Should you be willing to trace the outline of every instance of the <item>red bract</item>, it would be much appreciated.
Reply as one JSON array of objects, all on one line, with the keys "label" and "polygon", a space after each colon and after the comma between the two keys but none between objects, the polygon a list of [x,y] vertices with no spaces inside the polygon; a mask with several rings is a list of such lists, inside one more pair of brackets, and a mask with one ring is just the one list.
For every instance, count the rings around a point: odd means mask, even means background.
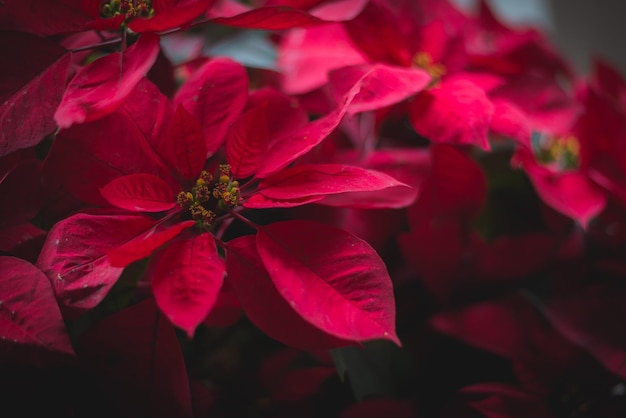
[{"label": "red bract", "polygon": [[215,0],[157,0],[153,2],[153,12],[148,11],[149,17],[142,17],[142,13],[138,13],[138,17],[132,19],[127,26],[134,32],[156,32],[187,25],[205,12],[211,7]]},{"label": "red bract", "polygon": [[0,134],[0,157],[16,150],[30,147],[39,143],[47,135],[52,133],[56,127],[53,117],[55,110],[61,101],[67,77],[69,76],[70,54],[63,48],[50,41],[31,35],[13,32],[1,32],[0,37],[0,58],[3,63],[0,73],[0,123],[2,127]]},{"label": "red bract", "polygon": [[71,356],[74,352],[58,306],[48,280],[42,272],[30,263],[14,257],[0,257],[0,268],[2,272],[0,298],[0,321],[1,337],[0,346],[4,352],[2,364],[8,360],[38,364],[42,362],[47,350]]},{"label": "red bract", "polygon": [[122,245],[138,235],[155,227],[155,221],[147,216],[126,214],[104,215],[78,214],[57,223],[48,234],[46,242],[36,264],[49,278],[58,300],[65,306],[83,309],[93,308],[101,301],[122,273],[123,268],[111,265],[106,252]]},{"label": "red bract", "polygon": [[[242,237],[228,244],[227,266],[231,280],[240,294],[246,294],[241,299],[242,307],[259,327],[275,338],[306,349],[327,348],[356,341],[383,338],[399,343],[394,331],[393,292],[384,265],[371,247],[363,241],[343,231],[308,221],[293,221],[273,224],[259,229],[255,242],[252,237]],[[244,289],[248,286],[254,286],[256,293],[250,294]],[[309,237],[304,243],[301,239],[302,235]],[[266,296],[258,298],[257,293]]]},{"label": "red bract", "polygon": [[97,119],[115,110],[125,99],[135,87],[155,61],[158,51],[158,36],[145,34],[138,41],[126,51],[108,55],[99,59],[80,70],[69,84],[65,92],[61,103],[55,114],[55,121],[61,128],[67,128],[74,124]]},{"label": "red bract", "polygon": [[[592,181],[593,173],[589,165],[589,154],[594,145],[597,132],[591,128],[599,125],[604,118],[594,106],[587,107],[581,115],[576,102],[561,104],[561,114],[566,115],[566,119],[546,117],[545,121],[552,121],[553,125],[544,124],[543,120],[515,108],[510,115],[513,123],[504,122],[500,127],[514,135],[518,133],[524,136],[517,139],[519,146],[512,160],[512,164],[525,170],[541,198],[554,209],[578,221],[583,227],[587,226],[590,220],[602,211],[606,203],[606,196],[600,187]],[[532,132],[531,138],[525,136]]]},{"label": "red bract", "polygon": [[193,337],[194,332],[200,321],[204,319],[215,304],[223,281],[225,269],[223,260],[219,257],[214,239],[210,234],[202,234],[191,237],[174,241],[157,256],[150,267],[153,271],[151,275],[151,284],[154,295],[160,309],[167,314],[170,321],[187,332],[189,339]]}]

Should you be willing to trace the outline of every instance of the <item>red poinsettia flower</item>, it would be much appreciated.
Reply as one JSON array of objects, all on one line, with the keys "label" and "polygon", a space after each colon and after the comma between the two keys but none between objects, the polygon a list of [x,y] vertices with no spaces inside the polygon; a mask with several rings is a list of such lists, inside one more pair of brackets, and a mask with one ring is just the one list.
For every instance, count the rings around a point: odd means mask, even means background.
[{"label": "red poinsettia flower", "polygon": [[[288,36],[280,49],[280,61],[286,77],[285,85],[290,91],[301,92],[319,86],[328,79],[334,96],[339,99],[357,83],[361,83],[362,91],[354,100],[349,110],[351,114],[383,108],[411,98],[408,113],[414,129],[421,135],[435,142],[473,144],[488,149],[487,137],[493,106],[480,85],[476,84],[471,76],[465,73],[466,55],[461,34],[470,21],[448,2],[395,2],[371,1],[357,17],[342,24],[348,35],[336,28],[337,40],[320,29],[298,30]],[[340,61],[329,59],[324,50],[343,56]],[[313,67],[317,70],[315,77],[308,76]]]},{"label": "red poinsettia flower", "polygon": [[[125,212],[96,212],[79,214],[60,222],[52,229],[37,264],[53,279],[58,296],[67,305],[88,309],[102,299],[127,264],[153,254],[148,272],[156,302],[171,321],[191,336],[215,304],[226,273],[250,319],[275,338],[304,348],[327,347],[375,338],[387,338],[397,342],[394,332],[391,285],[383,263],[370,246],[348,233],[316,223],[292,221],[256,227],[239,213],[245,209],[289,207],[312,203],[364,207],[403,207],[416,197],[409,187],[384,174],[356,167],[328,164],[299,164],[287,167],[330,133],[345,114],[345,107],[310,123],[294,101],[273,90],[262,89],[252,94],[243,113],[247,92],[247,80],[243,67],[229,60],[219,59],[207,62],[177,93],[173,102],[176,110],[145,80],[118,112],[92,123],[102,127],[109,138],[113,133],[107,119],[123,115],[136,134],[123,134],[124,158],[113,147],[76,137],[82,130],[94,128],[85,123],[60,134],[47,164],[71,165],[68,156],[89,155],[92,162],[78,179],[75,162],[69,173],[68,187],[87,200],[120,208]],[[225,242],[221,238],[234,219],[256,228],[257,233]],[[160,127],[143,120],[142,103],[155,103]],[[217,246],[226,250],[225,266]],[[88,254],[80,248],[89,242]],[[281,308],[281,316],[272,310]],[[83,235],[88,225],[91,233]]]}]

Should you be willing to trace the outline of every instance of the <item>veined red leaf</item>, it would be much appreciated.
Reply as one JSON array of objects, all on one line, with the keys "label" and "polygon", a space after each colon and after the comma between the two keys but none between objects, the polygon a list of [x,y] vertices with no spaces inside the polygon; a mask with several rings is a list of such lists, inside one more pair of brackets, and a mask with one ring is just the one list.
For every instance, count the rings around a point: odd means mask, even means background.
[{"label": "veined red leaf", "polygon": [[349,105],[357,93],[357,89],[352,89],[346,96],[340,106],[333,111],[322,117],[305,125],[296,131],[271,141],[264,159],[263,164],[257,172],[255,177],[260,178],[265,178],[281,170],[322,142],[339,124],[343,118]]},{"label": "veined red leaf", "polygon": [[365,208],[397,208],[407,206],[413,202],[416,196],[416,190],[404,184],[383,173],[356,167],[333,164],[304,164],[283,170],[275,175],[265,179],[260,183],[257,192],[245,201],[244,206],[254,208],[290,206],[316,201],[321,204]]},{"label": "veined red leaf", "polygon": [[226,9],[219,9],[211,10],[209,14],[213,21],[220,24],[230,26],[251,29],[278,30],[289,29],[295,27],[306,27],[320,24],[324,22],[304,11],[284,6],[274,6],[272,7],[260,7],[255,9],[242,11],[238,14],[232,15],[222,15]]},{"label": "veined red leaf", "polygon": [[123,53],[113,53],[97,60],[81,69],[72,80],[66,89],[63,99],[54,116],[57,123],[60,127],[67,128],[74,124],[94,120],[112,112],[119,106],[145,75],[155,61],[159,50],[158,36],[150,34],[145,34]]},{"label": "veined red leaf", "polygon": [[475,145],[489,151],[488,133],[494,109],[493,105],[482,89],[470,82],[462,80],[453,80],[449,82],[444,81],[432,88],[416,96],[411,105],[409,116],[414,129],[421,135],[436,143],[467,144]]},{"label": "veined red leaf", "polygon": [[164,136],[160,137],[157,146],[157,150],[162,159],[184,179],[189,180],[195,179],[200,173],[206,161],[207,151],[202,128],[196,118],[186,111],[183,106],[179,104],[172,118],[168,127],[165,131]]},{"label": "veined red leaf", "polygon": [[188,221],[180,222],[168,227],[162,228],[158,224],[122,245],[108,252],[107,255],[112,266],[117,267],[124,267],[133,262],[149,256],[158,248],[180,234],[182,231],[195,225],[195,221]]},{"label": "veined red leaf", "polygon": [[0,347],[1,351],[22,350],[26,347],[37,347],[71,355],[75,355],[60,311],[55,299],[48,279],[45,274],[28,262],[14,257],[0,257],[0,289]]},{"label": "veined red leaf", "polygon": [[70,55],[66,50],[55,43],[35,36],[22,33],[2,32],[0,36],[0,60],[3,64],[0,68],[0,126],[0,156],[8,154],[16,150],[34,146],[55,130],[54,112],[61,101],[69,73]]},{"label": "veined red leaf", "polygon": [[225,139],[228,128],[239,116],[245,106],[248,95],[248,80],[246,72],[242,65],[228,58],[217,58],[207,62],[191,76],[179,90],[174,99],[174,103],[177,107],[180,103],[194,116],[199,120],[204,132],[208,155],[213,155],[222,145]]},{"label": "veined red leaf", "polygon": [[206,11],[212,4],[216,0],[181,0],[174,2],[168,2],[170,6],[163,9],[155,10],[155,15],[149,18],[135,18],[128,25],[131,30],[135,32],[155,32],[186,25]]},{"label": "veined red leaf", "polygon": [[119,177],[113,180],[100,190],[103,197],[111,204],[119,208],[137,212],[159,212],[169,210],[176,206],[176,194],[166,182],[160,178],[151,174],[137,173]]},{"label": "veined red leaf", "polygon": [[131,416],[149,416],[157,418],[174,417],[189,418],[193,417],[188,377],[182,352],[173,327],[160,313],[152,299],[147,299],[135,305],[111,315],[81,335],[76,348],[83,365],[99,382],[99,387],[119,410]]},{"label": "veined red leaf", "polygon": [[280,294],[301,316],[318,328],[339,338],[357,342],[375,339],[387,339],[401,345],[395,333],[395,310],[393,288],[384,263],[368,243],[345,231],[311,221],[288,221],[271,224],[260,228],[256,237],[258,251],[265,267]]},{"label": "veined red leaf", "polygon": [[345,96],[351,89],[356,88],[358,92],[349,106],[348,113],[353,114],[366,111],[379,109],[397,103],[410,97],[426,88],[431,81],[431,77],[425,70],[418,68],[397,67],[383,64],[363,64],[338,69],[330,72],[329,78],[335,97],[340,98]]},{"label": "veined red leaf", "polygon": [[155,256],[150,268],[150,275],[153,293],[159,307],[174,325],[183,329],[191,339],[197,327],[205,318],[215,303],[222,285],[225,271],[224,262],[218,254],[213,235],[204,233],[189,238],[181,239],[172,242],[159,254]]},{"label": "veined red leaf", "polygon": [[266,117],[265,104],[246,111],[231,127],[228,133],[225,149],[227,160],[231,166],[231,170],[235,178],[243,179],[254,175],[261,164],[269,141],[269,135]]},{"label": "veined red leaf", "polygon": [[111,250],[124,244],[154,226],[155,221],[147,216],[139,215],[105,215],[77,214],[59,222],[51,229],[37,261],[37,266],[48,276],[58,300],[62,305],[83,309],[91,309],[103,299],[122,273],[123,268],[112,266],[106,254]]},{"label": "veined red leaf", "polygon": [[255,236],[249,235],[230,240],[227,247],[226,266],[229,280],[239,299],[241,306],[252,323],[271,337],[287,345],[307,350],[319,350],[339,347],[351,344],[351,342],[333,336],[316,327],[296,312],[278,291],[268,274],[258,253]]}]

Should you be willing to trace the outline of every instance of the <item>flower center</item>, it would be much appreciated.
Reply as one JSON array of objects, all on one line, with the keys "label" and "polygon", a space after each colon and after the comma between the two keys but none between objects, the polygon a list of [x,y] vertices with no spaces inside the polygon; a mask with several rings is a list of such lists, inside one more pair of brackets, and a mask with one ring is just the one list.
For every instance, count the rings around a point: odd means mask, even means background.
[{"label": "flower center", "polygon": [[177,202],[182,208],[186,208],[198,227],[205,230],[211,227],[217,215],[222,212],[238,205],[240,200],[240,195],[239,182],[233,179],[228,163],[219,166],[220,175],[216,178],[206,171],[202,171],[195,184],[190,191],[181,191],[177,197]]},{"label": "flower center", "polygon": [[555,164],[561,171],[577,169],[580,165],[580,144],[578,139],[572,135],[560,137],[553,137],[534,133],[531,140],[533,150],[538,161],[547,164]]},{"label": "flower center", "polygon": [[439,63],[435,63],[432,57],[429,53],[425,52],[418,52],[413,58],[413,65],[423,69],[433,78],[433,82],[438,81],[441,77],[445,75],[447,70],[443,64]]},{"label": "flower center", "polygon": [[151,0],[105,0],[102,5],[100,15],[104,18],[109,18],[121,15],[125,15],[127,18],[134,17],[151,17],[154,12]]}]

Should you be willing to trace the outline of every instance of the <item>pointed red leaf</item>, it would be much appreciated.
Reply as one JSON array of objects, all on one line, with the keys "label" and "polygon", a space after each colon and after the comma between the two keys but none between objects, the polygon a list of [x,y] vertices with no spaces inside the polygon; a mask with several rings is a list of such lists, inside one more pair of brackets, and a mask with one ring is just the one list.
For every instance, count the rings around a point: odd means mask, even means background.
[{"label": "pointed red leaf", "polygon": [[156,32],[179,27],[189,23],[208,9],[215,0],[181,0],[175,2],[163,10],[156,10],[155,15],[149,18],[136,18],[131,21],[128,26],[133,32]]},{"label": "pointed red leaf", "polygon": [[174,105],[181,104],[194,116],[199,120],[204,132],[208,155],[212,155],[223,145],[228,128],[237,119],[244,108],[248,95],[248,78],[244,66],[228,58],[217,58],[207,62],[192,75],[179,90],[174,99]]},{"label": "pointed red leaf", "polygon": [[108,252],[107,254],[110,264],[115,267],[124,267],[133,262],[149,256],[157,249],[181,233],[182,231],[195,225],[195,221],[191,220],[177,223],[164,228],[158,224],[144,232],[122,245]]},{"label": "pointed red leaf", "polygon": [[65,306],[86,309],[93,308],[103,299],[122,273],[123,268],[112,266],[106,255],[108,251],[118,247],[154,226],[155,221],[147,216],[137,215],[103,215],[77,214],[59,222],[51,229],[37,262],[37,266],[48,276],[59,302]]},{"label": "pointed red leaf", "polygon": [[409,116],[414,129],[421,135],[436,143],[469,144],[478,146],[486,150],[490,149],[488,138],[488,132],[494,110],[493,105],[482,89],[470,82],[462,80],[444,81],[432,88],[416,96],[412,103]]},{"label": "pointed red leaf", "polygon": [[228,279],[236,292],[242,307],[250,321],[271,337],[287,345],[307,350],[317,350],[333,348],[349,345],[349,341],[343,340],[327,333],[313,325],[294,310],[278,291],[268,274],[258,253],[256,246],[256,237],[249,235],[229,241],[227,246],[226,267],[228,274]]},{"label": "pointed red leaf", "polygon": [[252,208],[277,207],[289,207],[315,201],[319,203],[334,206],[369,208],[394,208],[405,207],[412,203],[416,196],[416,190],[383,173],[356,167],[332,164],[305,164],[288,168],[273,176],[265,179],[260,183],[256,193],[245,201],[244,206]]},{"label": "pointed red leaf", "polygon": [[73,355],[74,353],[62,316],[53,294],[48,278],[38,269],[26,261],[12,257],[0,257],[0,290],[0,349],[5,347],[10,351],[14,349],[18,352],[26,347],[37,347],[62,353]]},{"label": "pointed red leaf", "polygon": [[298,158],[312,149],[330,135],[333,130],[338,126],[346,113],[348,107],[358,92],[358,85],[347,93],[343,99],[339,107],[320,118],[303,126],[299,129],[284,135],[271,141],[266,154],[263,165],[256,174],[256,178],[263,178],[268,177],[286,167]]},{"label": "pointed red leaf", "polygon": [[97,60],[81,69],[72,80],[66,90],[62,101],[54,116],[57,123],[60,127],[66,128],[76,123],[81,123],[97,119],[114,111],[123,101],[145,75],[155,61],[159,50],[158,36],[150,34],[145,34],[123,53],[113,53]]},{"label": "pointed red leaf", "polygon": [[304,11],[284,6],[275,6],[273,7],[261,7],[250,10],[238,10],[240,13],[232,15],[229,8],[218,9],[214,9],[209,12],[209,16],[215,22],[224,25],[252,29],[277,30],[287,29],[295,27],[304,27],[322,24],[322,21]]},{"label": "pointed red leaf", "polygon": [[206,161],[207,151],[202,128],[196,118],[186,111],[184,107],[179,104],[164,135],[160,137],[157,146],[157,151],[161,157],[168,165],[172,169],[185,180],[191,180],[196,178],[200,173]]},{"label": "pointed red leaf", "polygon": [[158,177],[150,174],[137,173],[119,177],[113,180],[100,190],[101,194],[110,204],[119,208],[137,212],[159,212],[169,210],[176,206],[176,194],[166,182]]},{"label": "pointed red leaf", "polygon": [[218,254],[213,235],[206,233],[174,241],[160,253],[156,255],[150,268],[151,285],[158,306],[174,325],[183,329],[191,339],[197,327],[205,318],[216,302],[224,277],[224,262]]},{"label": "pointed red leaf", "polygon": [[357,87],[358,91],[349,107],[348,112],[350,114],[379,109],[397,103],[410,97],[426,88],[431,81],[431,77],[424,69],[399,67],[382,64],[376,64],[372,65],[364,64],[334,70],[329,75],[331,86],[336,97],[340,98],[345,96],[352,89]]},{"label": "pointed red leaf", "polygon": [[0,156],[8,154],[16,150],[30,147],[37,144],[57,128],[53,117],[56,109],[61,101],[69,73],[70,55],[66,50],[55,43],[38,37],[21,33],[4,32],[0,36],[0,60],[3,64],[0,68],[0,136]]},{"label": "pointed red leaf", "polygon": [[160,313],[151,298],[114,314],[108,317],[81,335],[77,345],[77,349],[83,365],[99,382],[99,387],[110,401],[128,416],[148,416],[158,418],[172,417],[189,418],[193,417],[188,377],[183,356],[174,328]]},{"label": "pointed red leaf", "polygon": [[245,112],[231,127],[228,133],[225,150],[227,160],[231,166],[231,170],[235,178],[243,179],[251,176],[255,174],[259,166],[262,164],[269,141],[269,135],[267,123],[265,106],[261,105]]},{"label": "pointed red leaf", "polygon": [[276,287],[285,300],[305,319],[322,330],[339,338],[359,342],[375,339],[387,339],[401,345],[395,333],[395,308],[392,284],[383,261],[366,242],[342,230],[309,221],[285,221],[261,227],[257,234],[257,247],[263,263]]}]

